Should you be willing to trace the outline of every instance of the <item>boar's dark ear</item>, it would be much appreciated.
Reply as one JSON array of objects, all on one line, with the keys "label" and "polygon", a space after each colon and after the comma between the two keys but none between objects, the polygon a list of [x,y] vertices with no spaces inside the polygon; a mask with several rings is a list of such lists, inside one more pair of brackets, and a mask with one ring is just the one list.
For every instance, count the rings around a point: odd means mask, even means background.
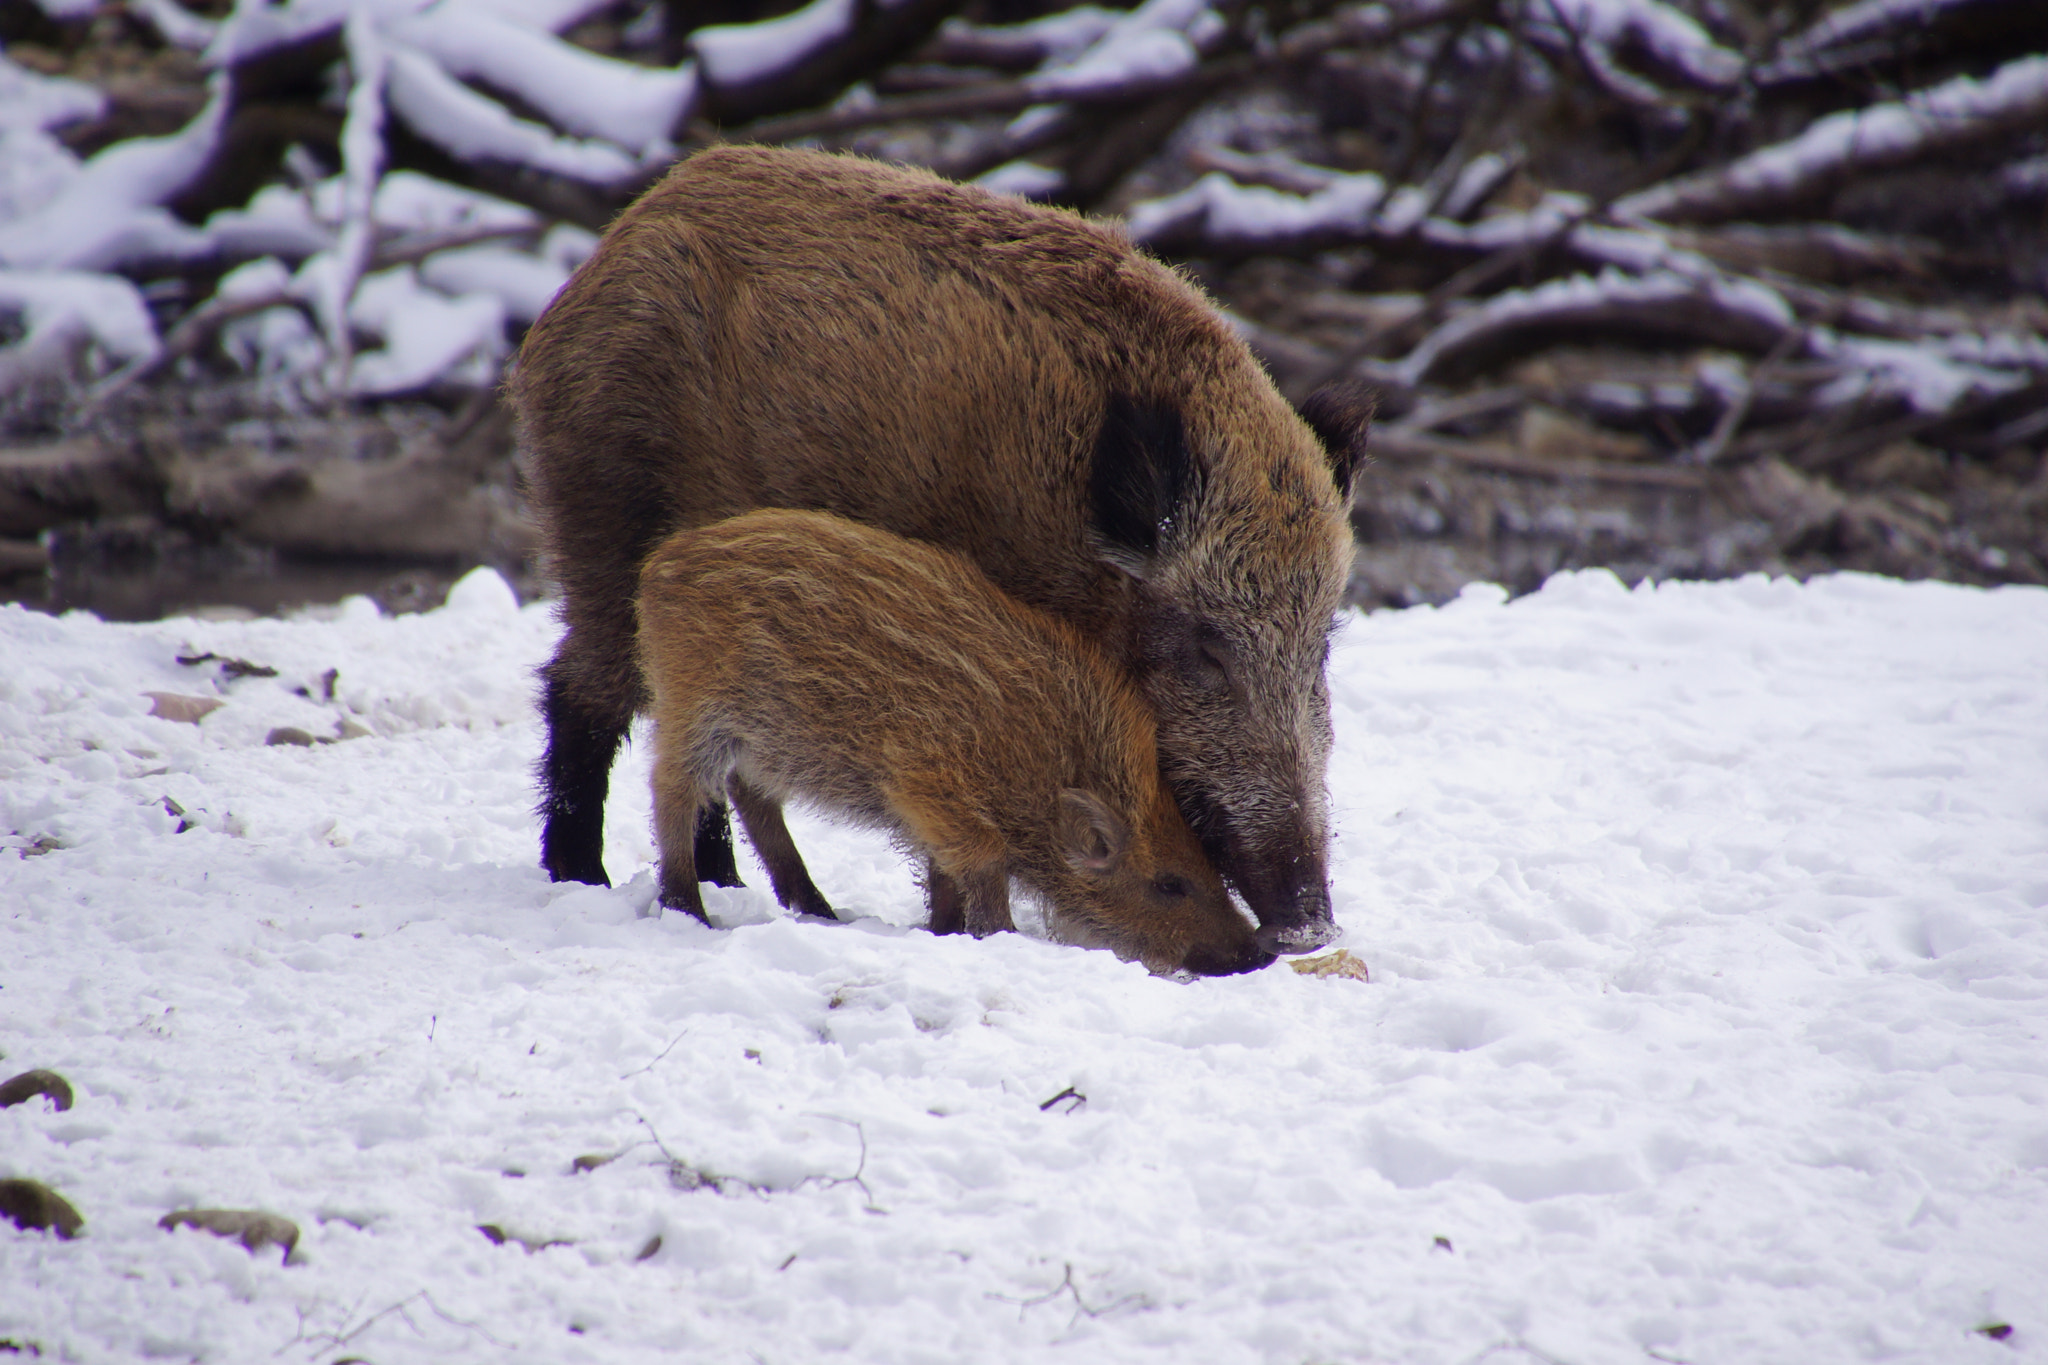
[{"label": "boar's dark ear", "polygon": [[1170,534],[1176,522],[1190,514],[1200,492],[1201,472],[1188,445],[1181,411],[1171,405],[1142,402],[1125,394],[1111,394],[1097,437],[1090,467],[1089,500],[1097,547],[1105,559],[1142,578],[1163,537]]},{"label": "boar's dark ear", "polygon": [[1340,492],[1349,498],[1359,469],[1365,461],[1371,423],[1376,411],[1377,395],[1370,387],[1353,382],[1339,382],[1317,389],[1298,407],[1299,414],[1321,441],[1330,464],[1333,478]]},{"label": "boar's dark ear", "polygon": [[1061,790],[1058,829],[1061,852],[1072,869],[1085,875],[1109,875],[1120,865],[1128,846],[1130,837],[1127,824],[1097,796],[1082,789],[1069,788]]}]

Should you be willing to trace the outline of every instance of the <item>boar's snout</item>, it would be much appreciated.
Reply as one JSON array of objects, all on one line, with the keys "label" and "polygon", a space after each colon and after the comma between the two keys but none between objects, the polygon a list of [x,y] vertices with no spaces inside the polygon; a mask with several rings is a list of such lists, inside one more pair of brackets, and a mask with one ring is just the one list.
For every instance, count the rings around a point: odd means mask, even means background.
[{"label": "boar's snout", "polygon": [[1257,942],[1262,950],[1276,954],[1299,954],[1321,948],[1338,936],[1321,858],[1300,858],[1289,860],[1225,857],[1222,864],[1258,920]]},{"label": "boar's snout", "polygon": [[1216,803],[1196,796],[1193,824],[1203,848],[1217,868],[1237,891],[1259,923],[1256,940],[1261,950],[1274,954],[1300,954],[1320,948],[1337,938],[1323,857],[1298,851],[1280,854],[1239,837]]}]

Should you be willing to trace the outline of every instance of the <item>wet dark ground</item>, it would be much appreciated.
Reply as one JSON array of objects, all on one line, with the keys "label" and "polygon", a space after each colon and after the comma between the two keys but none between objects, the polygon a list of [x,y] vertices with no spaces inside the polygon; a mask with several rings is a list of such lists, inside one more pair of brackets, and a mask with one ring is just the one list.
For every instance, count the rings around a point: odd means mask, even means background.
[{"label": "wet dark ground", "polygon": [[[52,537],[49,570],[0,579],[0,599],[54,614],[81,609],[111,621],[141,621],[181,615],[240,616],[281,615],[359,595],[371,597],[386,614],[425,611],[441,605],[453,583],[475,565],[443,562],[421,563],[369,558],[303,557],[246,547],[187,544],[174,534],[158,533],[110,551],[104,544],[67,544],[63,536]],[[539,595],[542,587],[529,571],[500,567],[523,602]]]}]

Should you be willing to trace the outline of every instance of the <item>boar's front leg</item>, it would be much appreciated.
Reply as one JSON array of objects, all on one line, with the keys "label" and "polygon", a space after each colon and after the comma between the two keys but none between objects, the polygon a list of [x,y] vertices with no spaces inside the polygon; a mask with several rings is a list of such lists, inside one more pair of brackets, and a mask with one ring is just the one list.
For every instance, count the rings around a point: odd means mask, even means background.
[{"label": "boar's front leg", "polygon": [[783,907],[821,918],[840,918],[812,880],[788,830],[780,803],[751,787],[735,772],[727,780],[727,791],[748,838],[767,869],[776,898]]}]

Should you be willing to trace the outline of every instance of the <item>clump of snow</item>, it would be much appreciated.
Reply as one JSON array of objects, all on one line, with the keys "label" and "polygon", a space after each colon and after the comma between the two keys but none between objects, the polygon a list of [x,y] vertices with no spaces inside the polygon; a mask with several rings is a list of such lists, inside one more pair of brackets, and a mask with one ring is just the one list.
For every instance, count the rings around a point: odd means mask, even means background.
[{"label": "clump of snow", "polygon": [[807,5],[773,19],[753,23],[705,26],[690,34],[689,44],[705,77],[713,86],[732,88],[766,80],[818,54],[822,50],[851,37],[856,22],[855,0],[813,0]]},{"label": "clump of snow", "polygon": [[[396,171],[385,174],[378,183],[371,211],[380,227],[418,233],[457,231],[467,229],[534,227],[539,223],[538,215],[528,208],[497,197],[410,171]],[[316,187],[315,207],[331,215],[338,210],[339,181],[329,180]]]},{"label": "clump of snow", "polygon": [[513,93],[570,133],[608,139],[644,157],[671,153],[670,134],[686,118],[696,93],[696,72],[692,63],[673,70],[653,69],[604,57],[556,40],[546,33],[469,7],[434,6],[392,27],[391,37],[434,59],[448,74]]},{"label": "clump of snow", "polygon": [[0,225],[9,224],[44,207],[57,198],[79,173],[79,160],[53,136],[36,128],[0,128]]},{"label": "clump of snow", "polygon": [[[1693,18],[1659,0],[1544,0],[1527,11],[1537,33],[1552,29],[1553,40],[1585,54],[1602,81],[1619,90],[1631,90],[1651,100],[1662,99],[1660,92],[1620,70],[1615,63],[1616,49],[1637,49],[1659,66],[1679,74],[1692,84],[1717,91],[1729,88],[1740,78],[1744,63],[1739,55],[1715,43]],[[1554,32],[1560,25],[1570,33]]]},{"label": "clump of snow", "polygon": [[1050,100],[1085,94],[1134,82],[1164,78],[1192,69],[1199,61],[1201,48],[1220,32],[1225,22],[1209,7],[1208,0],[1147,0],[1128,14],[1120,17],[1095,41],[1068,61],[1048,65],[1032,78],[1033,89]]},{"label": "clump of snow", "polygon": [[537,30],[560,33],[606,7],[606,0],[441,0],[442,6],[458,12],[487,14]]},{"label": "clump of snow", "polygon": [[219,36],[220,22],[195,13],[173,0],[124,0],[127,9],[147,22],[165,42],[172,46],[202,53],[211,46]]},{"label": "clump of snow", "polygon": [[221,70],[271,49],[304,40],[324,32],[340,29],[354,6],[351,0],[286,0],[281,4],[268,0],[235,0],[234,9],[218,28],[212,42],[203,54],[206,65]]},{"label": "clump of snow", "polygon": [[0,393],[34,379],[64,377],[81,358],[90,370],[106,370],[155,356],[159,346],[153,323],[137,288],[125,278],[79,272],[0,269],[0,311],[17,319],[23,333],[18,340],[0,350]]},{"label": "clump of snow", "polygon": [[979,39],[1000,44],[1014,44],[1038,55],[1042,62],[1057,64],[1069,61],[1099,41],[1125,14],[1090,4],[1081,4],[1025,22],[1005,25],[971,25],[957,18],[948,19],[940,31],[970,34]]},{"label": "clump of snow", "polygon": [[486,294],[496,297],[506,317],[523,324],[535,321],[568,278],[572,268],[538,254],[499,246],[483,245],[434,253],[420,264],[419,281],[449,295]]},{"label": "clump of snow", "polygon": [[1026,160],[1015,160],[995,168],[979,177],[974,183],[997,192],[1026,198],[1041,197],[1055,193],[1065,182],[1065,175],[1058,170]]},{"label": "clump of snow", "polygon": [[1872,393],[1902,397],[1918,413],[1944,413],[1966,396],[2013,391],[2048,369],[2048,341],[2032,336],[1959,334],[1911,342],[1821,333],[1821,351],[1843,367],[1843,374],[1820,391],[1823,401],[1841,404]]},{"label": "clump of snow", "polygon": [[609,183],[633,175],[641,165],[636,158],[607,142],[558,136],[544,126],[512,115],[505,107],[456,80],[435,62],[410,49],[398,48],[390,56],[388,96],[391,108],[417,133],[459,158],[471,161],[501,161],[595,183]]},{"label": "clump of snow", "polygon": [[124,139],[97,153],[61,185],[53,199],[0,226],[0,264],[21,268],[108,270],[135,256],[173,253],[205,244],[203,236],[175,220],[161,205],[191,181],[212,155],[227,111],[227,84],[217,76],[207,107],[180,132],[165,137]]},{"label": "clump of snow", "polygon": [[[298,307],[286,302],[236,319],[221,330],[220,345],[246,371],[268,379],[288,379],[317,372],[325,360],[325,350],[310,322]],[[246,263],[221,278],[214,297],[225,302],[251,302],[273,298],[295,299],[300,296],[291,272],[276,258],[264,258]]]},{"label": "clump of snow", "polygon": [[1262,186],[1240,184],[1221,172],[1210,172],[1181,192],[1134,206],[1127,218],[1128,231],[1136,241],[1156,240],[1176,232],[1198,232],[1214,237],[1255,243],[1262,239],[1308,233],[1327,228],[1361,229],[1373,219],[1385,197],[1385,180],[1369,172],[1335,175],[1325,187],[1306,197]]},{"label": "clump of snow", "polygon": [[[833,926],[782,917],[750,862],[748,887],[710,895],[723,930],[652,910],[644,734],[621,761],[606,832],[615,889],[551,885],[535,864],[533,674],[559,627],[483,573],[438,613],[387,619],[362,598],[318,619],[112,625],[0,607],[0,1074],[46,1066],[69,1078],[76,1105],[0,1109],[0,1175],[45,1181],[85,1215],[76,1241],[0,1228],[0,1335],[56,1359],[507,1360],[1216,1361],[2023,1361],[2041,1358],[2041,1228],[2048,1225],[2048,1112],[2039,1041],[2048,1024],[2048,846],[2040,839],[2048,593],[1842,577],[1627,588],[1596,571],[1560,577],[1525,599],[1475,586],[1448,607],[1348,618],[1331,655],[1334,908],[1371,984],[1288,971],[1173,985],[1101,954],[1010,934],[979,942],[922,933],[918,890],[882,840],[798,817],[793,830],[823,888],[866,918]],[[302,1229],[290,1263],[156,1220],[186,1206],[268,1208]],[[148,715],[157,689],[223,701],[196,726]],[[208,652],[277,668],[269,680],[174,661]],[[337,742],[266,747],[280,725]]]},{"label": "clump of snow", "polygon": [[104,110],[107,98],[96,88],[86,83],[31,71],[0,54],[0,130],[49,129],[80,120],[98,117]]},{"label": "clump of snow", "polygon": [[505,306],[497,292],[475,291],[452,296],[423,286],[419,272],[408,266],[365,276],[349,305],[349,323],[382,338],[383,348],[355,355],[349,375],[349,391],[361,396],[380,396],[417,390],[441,378],[469,384],[489,384],[505,348]]}]

